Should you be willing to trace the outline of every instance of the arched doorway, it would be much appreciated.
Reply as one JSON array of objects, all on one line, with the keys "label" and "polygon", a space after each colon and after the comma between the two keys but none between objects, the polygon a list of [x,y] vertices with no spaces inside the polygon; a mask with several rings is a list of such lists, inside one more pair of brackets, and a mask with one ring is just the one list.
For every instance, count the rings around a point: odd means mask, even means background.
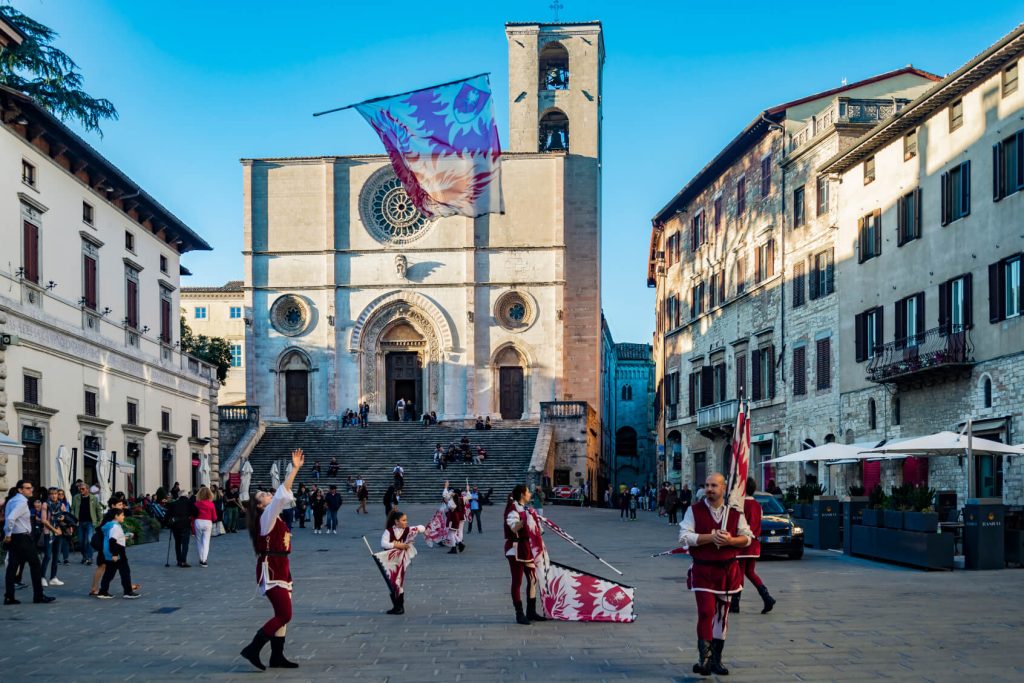
[{"label": "arched doorway", "polygon": [[283,376],[282,397],[282,403],[286,419],[290,422],[304,422],[308,417],[310,410],[310,387],[309,376],[312,368],[307,357],[298,350],[292,350],[285,354],[278,366],[279,376]]},{"label": "arched doorway", "polygon": [[[399,320],[385,330],[380,339],[380,351],[384,355],[385,377],[385,406],[388,419],[393,421],[401,419],[414,420],[423,409],[422,401],[423,371],[423,354],[426,349],[426,340],[413,326],[403,320]],[[397,405],[400,399],[405,405],[402,415],[398,414]]]},{"label": "arched doorway", "polygon": [[498,371],[498,395],[499,411],[502,419],[515,420],[522,419],[525,409],[525,375],[523,358],[514,347],[508,346],[501,350],[495,358],[494,364]]}]

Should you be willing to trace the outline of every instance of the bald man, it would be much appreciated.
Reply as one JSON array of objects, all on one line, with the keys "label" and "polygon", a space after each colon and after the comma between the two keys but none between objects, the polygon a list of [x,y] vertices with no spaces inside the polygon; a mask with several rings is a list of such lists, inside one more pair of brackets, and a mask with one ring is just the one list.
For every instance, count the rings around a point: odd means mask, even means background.
[{"label": "bald man", "polygon": [[688,550],[693,562],[688,572],[687,586],[694,593],[698,614],[697,628],[699,660],[693,667],[693,672],[700,675],[726,675],[730,672],[722,664],[722,652],[727,632],[727,623],[731,596],[743,589],[743,575],[737,560],[740,550],[749,546],[753,537],[742,511],[726,506],[726,481],[721,473],[714,473],[707,477],[704,487],[705,499],[689,507],[680,526],[680,541]]}]

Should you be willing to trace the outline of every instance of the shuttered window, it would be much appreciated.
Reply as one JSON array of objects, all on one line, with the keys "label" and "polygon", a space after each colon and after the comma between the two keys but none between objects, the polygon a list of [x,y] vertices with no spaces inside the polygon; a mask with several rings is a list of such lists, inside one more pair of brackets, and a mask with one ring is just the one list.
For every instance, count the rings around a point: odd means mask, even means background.
[{"label": "shuttered window", "polygon": [[828,390],[831,386],[831,351],[830,338],[816,340],[816,386],[817,390]]},{"label": "shuttered window", "polygon": [[1013,135],[993,145],[993,201],[999,201],[1003,198],[1024,189],[1024,131],[1019,131]]},{"label": "shuttered window", "polygon": [[925,330],[925,300],[924,293],[920,292],[902,299],[896,302],[895,341],[898,348],[904,348],[918,345],[923,339],[923,334]]},{"label": "shuttered window", "polygon": [[834,293],[835,285],[834,249],[830,248],[813,255],[810,260],[810,296],[812,300]]},{"label": "shuttered window", "polygon": [[855,362],[861,362],[873,358],[879,347],[883,342],[883,307],[875,307],[857,315],[855,319]]},{"label": "shuttered window", "polygon": [[83,255],[83,304],[87,309],[95,311],[97,307],[97,262],[95,257],[87,253]]},{"label": "shuttered window", "polygon": [[25,404],[38,405],[39,401],[39,378],[31,375],[23,375],[23,400]]},{"label": "shuttered window", "polygon": [[793,286],[793,307],[796,308],[804,305],[806,298],[806,287],[805,283],[806,277],[806,267],[803,262],[799,262],[794,265]]},{"label": "shuttered window", "polygon": [[1022,268],[1024,268],[1024,257],[1019,253],[989,265],[989,306],[990,322],[997,322],[1020,315],[1024,309],[1022,305]]},{"label": "shuttered window", "polygon": [[171,323],[172,319],[171,312],[171,292],[162,286],[160,289],[160,340],[165,343],[170,343],[173,337]]},{"label": "shuttered window", "polygon": [[23,261],[22,265],[23,271],[22,276],[24,280],[38,284],[40,279],[39,248],[39,228],[32,223],[25,221],[23,224]]},{"label": "shuttered window", "polygon": [[881,210],[876,210],[858,219],[858,241],[859,247],[858,262],[862,263],[881,254],[882,249],[881,228]]},{"label": "shuttered window", "polygon": [[800,346],[793,349],[793,396],[806,395],[806,347]]},{"label": "shuttered window", "polygon": [[971,196],[970,189],[971,184],[970,161],[966,161],[941,175],[941,222],[943,226],[970,214],[970,200]]},{"label": "shuttered window", "polygon": [[921,190],[919,188],[904,195],[897,200],[897,245],[902,246],[908,242],[921,237]]},{"label": "shuttered window", "polygon": [[741,216],[745,213],[746,205],[746,184],[745,177],[741,177],[737,180],[736,191],[736,205],[737,215]]},{"label": "shuttered window", "polygon": [[957,333],[973,326],[973,296],[972,275],[968,273],[952,279],[939,285],[939,326],[943,334]]},{"label": "shuttered window", "polygon": [[745,351],[735,355],[736,389],[736,397],[739,399],[745,398],[748,394],[747,387],[747,374],[746,370],[747,364],[747,357]]}]

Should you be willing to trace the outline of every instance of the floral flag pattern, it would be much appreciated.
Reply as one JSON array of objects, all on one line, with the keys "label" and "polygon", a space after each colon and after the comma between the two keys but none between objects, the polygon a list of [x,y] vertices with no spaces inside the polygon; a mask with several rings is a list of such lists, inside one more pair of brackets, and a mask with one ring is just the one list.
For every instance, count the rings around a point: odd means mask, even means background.
[{"label": "floral flag pattern", "polygon": [[569,621],[629,623],[635,620],[633,588],[559,563],[549,562],[541,592],[545,613],[551,618]]},{"label": "floral flag pattern", "polygon": [[435,217],[458,215],[473,217],[504,211],[500,172],[501,151],[493,110],[493,99],[488,76],[484,74],[459,81],[431,87],[400,95],[367,101],[353,106],[373,128],[383,142],[395,172],[414,205],[426,216]]},{"label": "floral flag pattern", "polygon": [[[404,583],[409,562],[416,556],[416,551],[413,547],[408,550],[391,549],[378,552],[372,554],[380,569],[391,591],[392,595],[397,596],[404,592]],[[410,544],[418,533],[417,529],[410,527],[404,542]]]}]

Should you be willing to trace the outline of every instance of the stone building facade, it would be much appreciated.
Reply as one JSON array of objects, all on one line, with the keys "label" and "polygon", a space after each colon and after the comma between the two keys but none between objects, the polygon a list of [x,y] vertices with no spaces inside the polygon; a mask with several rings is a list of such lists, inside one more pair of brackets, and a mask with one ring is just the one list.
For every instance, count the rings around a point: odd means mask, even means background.
[{"label": "stone building facade", "polygon": [[[1020,398],[1024,369],[1024,319],[1021,301],[1024,201],[1024,95],[1017,80],[1024,49],[1024,28],[1020,27],[904,108],[899,117],[879,124],[853,146],[822,164],[821,172],[835,175],[841,184],[836,257],[838,274],[845,286],[839,297],[842,429],[846,441],[890,440],[929,434],[941,430],[961,431],[970,417],[975,435],[1007,443],[1021,443],[1024,437],[1024,409]],[[974,487],[968,488],[968,463],[953,457],[868,464],[843,468],[844,480],[887,486],[904,480],[925,481],[934,489],[956,491],[962,503],[967,497],[1002,497],[1008,504],[1024,504],[1024,465],[1018,457],[978,456],[973,464]]]},{"label": "stone building facade", "polygon": [[[539,420],[542,402],[583,401],[595,412],[601,405],[600,272],[601,102],[604,47],[600,22],[574,24],[508,23],[510,142],[501,162],[505,214],[427,219],[412,207],[384,155],[243,160],[245,272],[244,315],[253,321],[246,329],[244,369],[248,404],[259,405],[264,418],[296,421],[330,418],[368,402],[371,420],[395,419],[398,398],[414,402],[413,415],[434,411],[441,420],[467,420],[483,414],[494,420]],[[595,478],[599,443],[597,439],[588,461],[569,468]]]},{"label": "stone building facade", "polygon": [[608,463],[608,480],[603,483],[612,485],[616,491],[620,485],[640,484],[658,481],[658,454],[655,442],[655,387],[652,348],[649,344],[616,343],[605,319],[602,317],[604,396],[602,423],[603,427],[602,451],[604,460]]},{"label": "stone building facade", "polygon": [[[850,103],[895,97],[908,100],[935,78],[911,66],[762,111],[653,218],[647,285],[656,289],[657,312],[654,352],[658,382],[659,443],[666,450],[664,477],[673,482],[699,483],[711,471],[727,469],[730,443],[740,397],[751,402],[753,474],[761,486],[776,477],[782,485],[800,475],[760,464],[796,443],[833,436],[838,417],[838,393],[811,374],[812,392],[793,393],[793,361],[807,363],[807,348],[826,349],[836,319],[826,295],[793,299],[798,287],[808,287],[807,264],[821,264],[821,282],[825,281],[831,246],[829,234],[834,209],[826,204],[821,212],[807,213],[809,188],[817,190],[812,169],[817,160],[870,126],[850,118]],[[793,215],[793,201],[803,201],[803,218]],[[792,405],[797,422],[787,416]],[[793,278],[803,268],[803,278]]]},{"label": "stone building facade", "polygon": [[208,244],[115,166],[33,100],[13,90],[0,87],[0,161],[9,171],[0,178],[0,208],[9,219],[0,223],[0,240],[6,257],[0,265],[0,332],[14,335],[11,345],[0,345],[0,433],[7,444],[0,456],[0,487],[6,488],[22,477],[41,487],[56,484],[56,458],[62,446],[70,457],[73,475],[90,483],[97,482],[99,459],[112,460],[111,489],[138,495],[178,481],[189,489],[201,457],[211,457],[211,470],[216,477],[218,438],[216,373],[212,367],[179,352],[178,302],[183,253],[208,249]]},{"label": "stone building facade", "polygon": [[244,404],[246,400],[244,361],[245,357],[245,327],[252,324],[252,319],[245,316],[243,280],[232,280],[221,286],[182,287],[180,299],[181,314],[194,334],[226,339],[231,348],[231,364],[227,376],[218,393],[218,404],[227,406]]}]

